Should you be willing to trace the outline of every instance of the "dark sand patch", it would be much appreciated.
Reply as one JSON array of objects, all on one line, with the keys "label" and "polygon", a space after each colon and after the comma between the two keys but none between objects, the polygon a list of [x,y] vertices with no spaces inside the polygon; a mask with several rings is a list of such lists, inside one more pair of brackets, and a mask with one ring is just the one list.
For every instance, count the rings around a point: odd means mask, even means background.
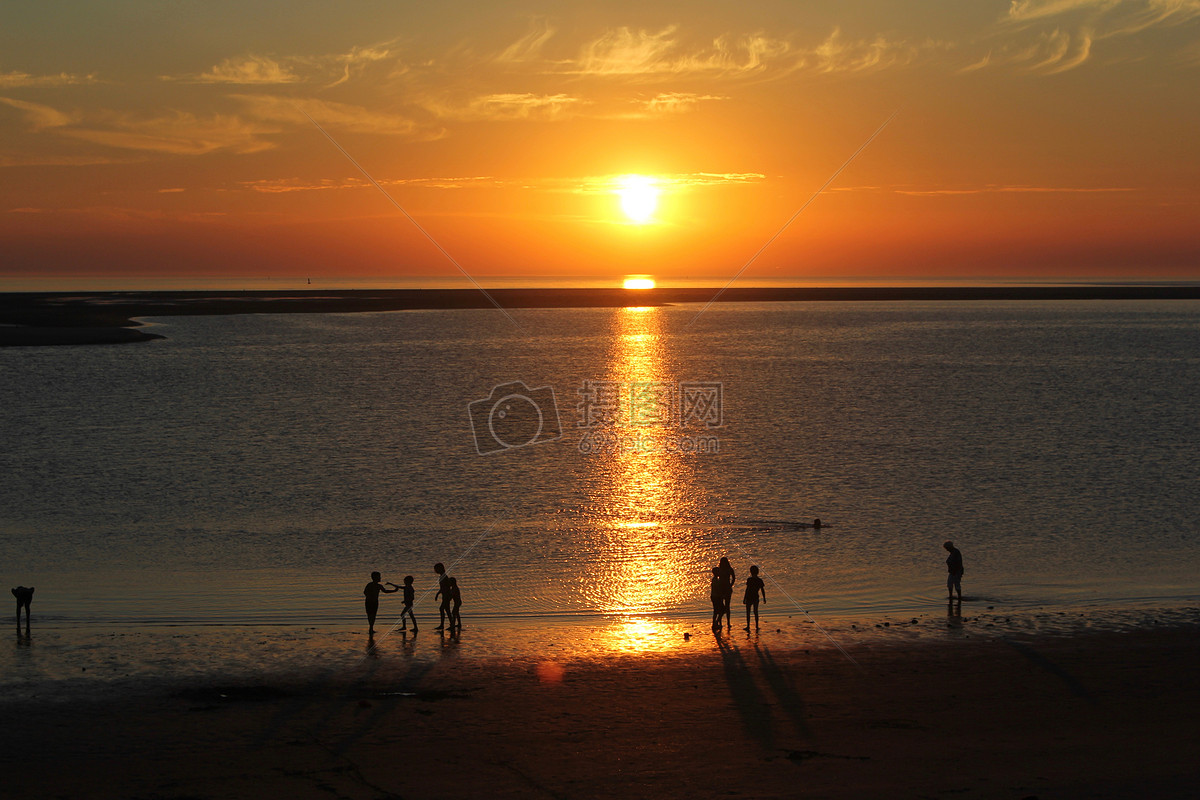
[{"label": "dark sand patch", "polygon": [[540,667],[538,661],[447,659],[432,665],[407,662],[398,654],[325,675],[262,675],[240,688],[226,683],[130,699],[101,697],[70,705],[33,701],[6,704],[0,751],[7,756],[6,791],[15,797],[541,797],[931,797],[976,798],[1191,797],[1199,780],[1200,638],[1194,626],[1022,639],[1017,648],[1001,637],[850,649],[857,667],[835,650],[775,649],[763,640],[735,639],[675,658],[619,656]]}]

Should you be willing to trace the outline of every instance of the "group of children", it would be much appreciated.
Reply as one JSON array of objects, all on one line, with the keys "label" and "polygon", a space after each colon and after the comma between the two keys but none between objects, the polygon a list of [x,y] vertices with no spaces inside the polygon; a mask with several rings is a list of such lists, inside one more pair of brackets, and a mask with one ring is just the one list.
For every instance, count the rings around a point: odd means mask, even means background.
[{"label": "group of children", "polygon": [[[371,582],[364,587],[365,604],[369,627],[369,634],[373,634],[381,593],[393,593],[402,589],[404,606],[401,612],[401,630],[408,630],[408,621],[412,620],[412,632],[418,632],[413,606],[415,594],[412,575],[405,576],[403,588],[391,582],[383,585],[380,572],[371,572]],[[723,556],[718,566],[713,568],[710,592],[713,609],[712,627],[715,631],[721,629],[721,617],[725,616],[726,624],[731,627],[731,601],[736,574],[728,559]],[[450,631],[462,628],[460,611],[461,595],[456,579],[447,575],[443,564],[439,562],[433,568],[439,579],[439,588],[434,599],[440,598],[440,625],[434,630],[445,630],[448,618]],[[746,610],[746,625],[744,630],[749,631],[752,612],[756,630],[759,624],[758,613],[759,602],[766,602],[765,583],[759,576],[759,567],[751,565],[743,599]]]},{"label": "group of children", "polygon": [[[712,568],[712,577],[710,587],[710,597],[713,607],[712,627],[715,632],[721,630],[721,617],[725,617],[727,626],[731,628],[731,602],[736,577],[735,572],[727,557],[722,557],[718,566]],[[743,602],[746,608],[746,625],[743,630],[749,631],[751,614],[753,610],[755,628],[759,628],[758,607],[761,592],[761,602],[766,603],[765,582],[758,576],[759,569],[756,565],[750,567],[751,577],[747,578]]]},{"label": "group of children", "polygon": [[[403,600],[404,606],[401,612],[401,630],[408,630],[408,620],[412,620],[412,630],[414,634],[419,631],[413,610],[415,595],[413,575],[405,575],[403,588],[389,581],[385,586],[381,581],[381,574],[377,571],[371,573],[371,582],[364,587],[365,607],[369,625],[369,634],[374,634],[374,627],[379,605],[379,594],[384,593],[393,593],[403,589]],[[434,630],[445,630],[448,617],[450,631],[462,628],[460,611],[461,595],[456,578],[447,575],[443,564],[439,562],[432,567],[439,577],[439,588],[434,600],[440,599],[440,625]]]}]

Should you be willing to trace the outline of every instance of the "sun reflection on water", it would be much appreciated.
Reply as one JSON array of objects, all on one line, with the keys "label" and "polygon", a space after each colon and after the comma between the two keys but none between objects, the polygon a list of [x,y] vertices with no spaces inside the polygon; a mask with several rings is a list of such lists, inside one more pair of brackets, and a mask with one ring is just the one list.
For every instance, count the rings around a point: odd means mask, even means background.
[{"label": "sun reflection on water", "polygon": [[666,390],[678,384],[664,334],[661,308],[622,308],[616,315],[608,379],[622,386],[622,411],[612,429],[624,442],[637,441],[639,446],[617,448],[590,456],[592,507],[600,520],[590,532],[592,558],[580,582],[588,607],[607,614],[636,615],[611,626],[605,634],[613,650],[637,652],[661,648],[657,624],[638,617],[677,607],[697,592],[703,577],[704,554],[690,525],[702,496],[692,479],[691,456],[655,446],[676,433],[669,417],[655,413],[654,408],[640,415],[634,408],[639,394]]}]

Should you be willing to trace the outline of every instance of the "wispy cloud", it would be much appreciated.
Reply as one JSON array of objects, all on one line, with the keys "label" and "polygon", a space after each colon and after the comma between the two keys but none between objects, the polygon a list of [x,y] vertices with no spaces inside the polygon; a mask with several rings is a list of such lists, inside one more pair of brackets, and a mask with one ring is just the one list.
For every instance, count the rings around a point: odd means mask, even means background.
[{"label": "wispy cloud", "polygon": [[370,109],[356,105],[310,98],[296,98],[265,94],[236,94],[230,96],[240,103],[246,115],[260,121],[272,123],[286,123],[311,128],[310,116],[324,126],[349,132],[395,135],[426,139],[438,138],[442,130],[425,128],[408,116]]},{"label": "wispy cloud", "polygon": [[426,101],[426,108],[440,117],[468,121],[497,121],[538,119],[553,120],[565,118],[585,104],[581,99],[564,93],[550,94],[518,93],[497,93],[477,96],[459,104],[443,99]]},{"label": "wispy cloud", "polygon": [[[763,173],[721,173],[697,172],[695,173],[657,173],[651,176],[656,186],[663,191],[673,191],[694,188],[729,185],[741,185],[761,182],[767,178]],[[609,194],[625,186],[622,180],[626,174],[611,174],[543,182],[542,188],[554,191],[566,191],[582,194]]]},{"label": "wispy cloud", "polygon": [[528,32],[503,50],[493,59],[496,64],[518,64],[530,62],[540,62],[543,58],[542,53],[545,46],[555,34],[555,30],[546,20],[542,19],[536,21]]},{"label": "wispy cloud", "polygon": [[283,84],[299,82],[301,78],[291,69],[282,65],[277,60],[264,56],[248,55],[237,58],[227,58],[207,71],[190,79],[194,82],[244,85]]},{"label": "wispy cloud", "polygon": [[317,59],[318,63],[324,61],[341,67],[342,74],[339,78],[329,84],[329,88],[346,83],[368,65],[376,63],[395,59],[395,55],[392,49],[393,41],[376,45],[360,47],[353,47],[346,53],[327,56],[323,59]]},{"label": "wispy cloud", "polygon": [[607,31],[584,44],[577,58],[554,67],[553,71],[592,76],[666,76],[692,74],[742,74],[762,71],[772,59],[785,56],[794,50],[788,41],[757,33],[719,36],[703,45],[691,45],[684,41],[677,26],[669,26],[657,31],[621,27]]},{"label": "wispy cloud", "polygon": [[106,124],[62,129],[64,135],[110,147],[182,155],[200,155],[221,151],[243,154],[258,152],[273,147],[275,143],[263,137],[281,132],[279,127],[233,115],[216,114],[205,116],[179,111],[160,116],[143,118],[125,114],[107,113],[98,116],[96,121]]},{"label": "wispy cloud", "polygon": [[[316,191],[374,188],[369,182],[363,179],[351,177],[344,179],[326,179],[276,178],[237,182],[242,189],[269,194]],[[508,181],[486,176],[466,177],[427,177],[394,179],[376,178],[379,184],[385,186],[411,186],[436,189],[495,188],[517,186],[526,186],[528,182]]]},{"label": "wispy cloud", "polygon": [[1141,187],[1085,187],[987,184],[981,186],[941,188],[924,188],[897,186],[873,186],[869,185],[845,187],[834,187],[830,191],[834,193],[875,192],[882,192],[913,196],[953,196],[1010,193],[1061,194],[1097,194],[1124,193],[1141,191]]},{"label": "wispy cloud", "polygon": [[331,88],[348,82],[370,64],[387,61],[395,61],[398,57],[394,49],[395,39],[377,44],[353,47],[346,52],[330,54],[271,56],[250,53],[226,58],[203,72],[190,74],[161,76],[161,80],[203,84],[221,84],[246,86],[309,83]]},{"label": "wispy cloud", "polygon": [[909,64],[916,60],[920,49],[903,41],[893,41],[881,35],[868,39],[844,39],[839,28],[835,28],[826,40],[814,49],[805,61],[821,73],[848,72],[865,72]]},{"label": "wispy cloud", "polygon": [[1200,16],[1200,0],[1012,0],[1007,17],[1014,22],[1028,22],[1080,14],[1093,21],[1103,20],[1103,37],[1135,33],[1155,26],[1180,24]]},{"label": "wispy cloud", "polygon": [[109,111],[94,112],[85,116],[82,112],[64,112],[45,105],[1,97],[0,102],[22,111],[30,130],[37,132],[51,130],[62,135],[110,147],[186,155],[195,155],[224,150],[240,153],[256,152],[271,147],[272,143],[262,138],[266,134],[278,133],[280,129],[234,116],[217,114],[205,116],[179,111],[153,117],[145,117]]},{"label": "wispy cloud", "polygon": [[[984,59],[968,66],[962,71],[972,71],[992,66],[1017,65],[1033,73],[1054,74],[1074,69],[1089,61],[1097,52],[1096,44],[1129,37],[1155,29],[1176,28],[1200,18],[1200,0],[1013,0],[1005,20],[1009,29],[1001,34],[1004,38]],[[1161,50],[1164,43],[1155,42]]]},{"label": "wispy cloud", "polygon": [[59,111],[49,106],[0,96],[0,102],[22,112],[27,125],[35,132],[53,128],[60,128],[70,125],[78,119],[78,114]]},{"label": "wispy cloud", "polygon": [[21,88],[51,88],[67,86],[93,84],[99,82],[94,74],[80,75],[65,73],[60,73],[56,75],[33,75],[29,73],[14,71],[10,72],[0,73],[0,89]]},{"label": "wispy cloud", "polygon": [[685,92],[663,92],[648,100],[638,101],[643,110],[651,114],[666,113],[670,114],[687,112],[693,110],[695,106],[702,102],[728,100],[729,96],[719,95],[698,94]]}]

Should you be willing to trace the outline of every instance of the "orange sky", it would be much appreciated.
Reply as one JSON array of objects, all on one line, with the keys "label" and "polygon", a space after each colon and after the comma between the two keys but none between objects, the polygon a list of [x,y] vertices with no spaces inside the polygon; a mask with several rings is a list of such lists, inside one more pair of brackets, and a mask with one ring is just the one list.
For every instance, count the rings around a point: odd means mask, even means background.
[{"label": "orange sky", "polygon": [[[614,280],[629,272],[721,282],[735,274],[898,108],[901,112],[746,272],[742,280],[987,279],[1200,279],[1200,0],[1061,0],[880,2],[646,3],[207,3],[5,4],[0,19],[0,278],[191,279],[460,277],[456,268],[309,122],[310,115],[470,273],[479,279]],[[652,219],[637,225],[622,212],[616,179],[629,173],[648,176],[660,190]]]}]

